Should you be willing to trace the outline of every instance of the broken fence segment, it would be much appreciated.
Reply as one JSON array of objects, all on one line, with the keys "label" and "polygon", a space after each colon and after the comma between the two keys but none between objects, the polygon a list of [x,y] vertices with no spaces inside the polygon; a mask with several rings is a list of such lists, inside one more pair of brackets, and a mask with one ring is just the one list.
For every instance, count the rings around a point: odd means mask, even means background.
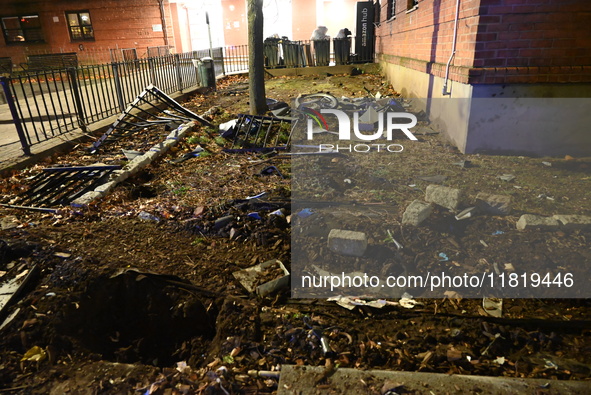
[{"label": "broken fence segment", "polygon": [[107,179],[112,172],[121,168],[120,166],[85,166],[83,167],[61,167],[45,168],[37,175],[32,179],[28,189],[17,197],[16,201],[11,202],[11,206],[29,206],[26,208],[67,205]]},{"label": "broken fence segment", "polygon": [[233,126],[233,141],[231,149],[274,148],[284,149],[289,146],[291,138],[291,118],[279,117],[260,116],[240,114],[235,125]]},{"label": "broken fence segment", "polygon": [[[195,120],[206,126],[213,126],[207,120],[187,109],[153,85],[149,85],[127,108],[108,129],[90,148],[91,153],[96,152],[99,146],[113,140],[117,140],[127,135],[134,133],[143,129],[170,123],[182,124],[190,121]],[[161,105],[163,104],[167,105],[168,109],[162,110]],[[156,115],[161,113],[167,114],[165,116]]]}]

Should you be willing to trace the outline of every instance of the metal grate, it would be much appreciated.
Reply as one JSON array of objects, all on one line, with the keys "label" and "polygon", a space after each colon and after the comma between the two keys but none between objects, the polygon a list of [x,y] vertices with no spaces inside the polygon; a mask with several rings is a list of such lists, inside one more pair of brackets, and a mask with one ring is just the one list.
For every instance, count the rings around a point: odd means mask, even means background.
[{"label": "metal grate", "polygon": [[[146,128],[148,128],[173,122],[182,123],[196,120],[207,126],[213,126],[208,121],[180,105],[180,104],[153,85],[149,85],[127,108],[101,137],[94,143],[90,149],[91,153],[95,153],[100,146],[111,141],[115,141]],[[168,109],[164,110],[160,107],[164,104]],[[156,115],[162,112],[167,115],[163,116]]]},{"label": "metal grate", "polygon": [[284,149],[289,146],[291,138],[291,118],[259,116],[240,114],[236,124],[233,142],[231,149],[250,149],[254,148],[271,149]]},{"label": "metal grate", "polygon": [[119,166],[88,166],[86,167],[61,167],[45,168],[31,180],[28,190],[18,196],[15,204],[9,206],[34,207],[52,207],[62,205],[68,205],[77,198],[101,184],[113,171],[122,168]]}]

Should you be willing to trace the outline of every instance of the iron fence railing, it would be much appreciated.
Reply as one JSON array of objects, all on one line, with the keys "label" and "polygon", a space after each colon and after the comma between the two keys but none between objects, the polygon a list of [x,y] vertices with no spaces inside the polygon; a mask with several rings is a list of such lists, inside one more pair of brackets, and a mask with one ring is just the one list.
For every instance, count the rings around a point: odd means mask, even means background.
[{"label": "iron fence railing", "polygon": [[[106,119],[121,112],[149,85],[153,85],[168,94],[185,90],[199,84],[199,76],[192,60],[209,56],[213,57],[215,74],[220,75],[248,71],[248,46],[242,45],[201,50],[177,54],[170,54],[167,47],[159,47],[151,52],[163,55],[139,59],[135,50],[127,49],[110,52],[111,63],[71,67],[55,70],[41,70],[34,72],[20,72],[1,77],[0,82],[24,152],[30,156],[30,146],[76,129],[86,130],[87,125]],[[264,48],[266,68],[321,66],[373,62],[375,59],[364,59],[353,53],[354,38],[319,41],[266,40]]]},{"label": "iron fence railing", "polygon": [[24,152],[29,155],[31,146],[54,137],[79,128],[86,130],[87,125],[103,120],[121,112],[151,83],[167,94],[185,90],[199,84],[198,75],[192,61],[197,53],[191,52],[105,64],[74,67],[58,70],[43,71],[2,77],[1,82],[14,123]]}]

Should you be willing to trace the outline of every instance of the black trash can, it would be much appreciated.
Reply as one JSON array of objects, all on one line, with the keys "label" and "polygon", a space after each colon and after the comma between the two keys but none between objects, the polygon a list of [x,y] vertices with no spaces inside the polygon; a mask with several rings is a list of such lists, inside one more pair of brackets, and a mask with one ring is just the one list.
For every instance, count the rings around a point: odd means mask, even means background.
[{"label": "black trash can", "polygon": [[334,38],[333,41],[335,60],[336,65],[344,65],[350,63],[351,38]]},{"label": "black trash can", "polygon": [[316,61],[316,66],[328,66],[330,62],[330,40],[317,40],[313,41],[314,45],[314,49]]},{"label": "black trash can", "polygon": [[300,42],[296,41],[283,40],[282,43],[283,54],[284,56],[285,67],[302,67],[301,52],[301,46]]},{"label": "black trash can", "polygon": [[199,80],[202,87],[210,88],[214,90],[216,89],[216,80],[215,76],[214,63],[212,58],[208,57],[205,57],[198,60],[196,64],[198,71]]},{"label": "black trash can", "polygon": [[279,51],[278,44],[281,39],[275,38],[267,38],[264,42],[264,49],[265,63],[266,67],[271,68],[276,68],[279,64]]}]

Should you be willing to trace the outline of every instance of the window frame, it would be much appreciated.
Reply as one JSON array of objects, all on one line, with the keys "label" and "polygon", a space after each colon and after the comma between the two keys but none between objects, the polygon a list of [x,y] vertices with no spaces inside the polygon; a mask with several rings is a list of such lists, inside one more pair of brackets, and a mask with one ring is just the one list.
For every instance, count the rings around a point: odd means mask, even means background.
[{"label": "window frame", "polygon": [[397,1],[395,0],[387,0],[386,20],[387,22],[396,18],[396,9]]},{"label": "window frame", "polygon": [[406,13],[411,12],[417,9],[419,4],[419,0],[407,0],[407,2]]},{"label": "window frame", "polygon": [[[6,45],[27,45],[33,43],[46,43],[45,38],[43,34],[43,30],[39,14],[31,13],[20,15],[6,15],[0,17],[0,25],[4,39]],[[18,23],[19,27],[18,29],[6,28],[4,19],[16,19]],[[37,27],[25,27],[27,26],[22,24],[25,18],[36,18],[37,23]],[[15,36],[7,33],[10,31],[18,31],[19,33]],[[20,37],[24,38],[21,40],[15,40],[11,37]],[[39,38],[33,39],[32,38],[26,39],[32,36],[36,36]],[[36,34],[31,34],[31,32],[36,32]]]},{"label": "window frame", "polygon": [[[65,11],[65,18],[71,43],[72,42],[82,42],[95,41],[95,34],[91,16],[89,10],[79,10],[73,11]],[[88,14],[90,24],[82,24],[81,14]],[[77,25],[70,25],[70,15],[75,15],[78,23]],[[81,38],[76,38],[73,29],[77,29],[76,28],[80,29]],[[84,28],[90,28],[91,36],[87,36],[84,32]]]}]

